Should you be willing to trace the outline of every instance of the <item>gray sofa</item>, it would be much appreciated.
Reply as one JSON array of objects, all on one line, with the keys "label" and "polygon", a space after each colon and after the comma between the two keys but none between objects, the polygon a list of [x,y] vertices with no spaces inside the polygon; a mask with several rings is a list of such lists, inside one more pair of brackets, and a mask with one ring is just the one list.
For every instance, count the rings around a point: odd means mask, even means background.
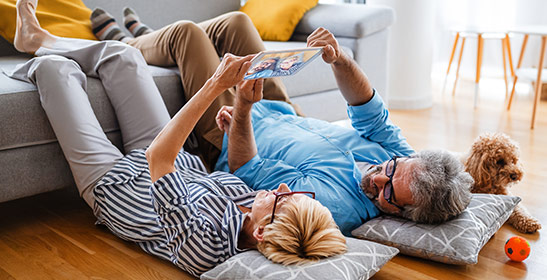
[{"label": "gray sofa", "polygon": [[[64,157],[40,103],[36,88],[31,84],[11,79],[0,73],[0,202],[16,199],[74,185],[70,169]],[[346,52],[354,58],[365,71],[378,91],[386,99],[387,52],[389,27],[394,21],[394,12],[388,7],[364,5],[332,5],[320,4],[307,13],[298,25],[290,42],[266,42],[267,49],[285,49],[305,46],[306,37],[320,25],[333,32]],[[90,9],[100,6],[116,16],[121,23],[121,11],[124,6],[131,6],[138,12],[142,20],[153,28],[157,28],[181,19],[188,19],[198,22],[221,14],[239,9],[240,0],[163,0],[159,2],[153,2],[141,0],[83,0]],[[318,59],[296,75],[284,80],[293,102],[299,104],[307,115],[330,121],[346,118],[345,103],[338,90],[329,66]],[[89,99],[101,125],[112,142],[121,148],[121,139],[115,115],[102,86],[98,80],[90,78],[88,82]],[[162,68],[149,66],[169,111],[173,115],[184,103],[180,79],[176,68]],[[17,53],[9,43],[0,37],[0,69],[9,70],[17,64],[28,60],[29,56]]]}]

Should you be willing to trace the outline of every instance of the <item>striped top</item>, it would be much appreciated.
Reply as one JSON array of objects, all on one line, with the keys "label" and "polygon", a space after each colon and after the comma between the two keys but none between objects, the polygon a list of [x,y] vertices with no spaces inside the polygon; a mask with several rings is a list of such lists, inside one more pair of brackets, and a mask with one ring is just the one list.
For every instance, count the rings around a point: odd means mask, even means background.
[{"label": "striped top", "polygon": [[138,149],[132,151],[116,164],[95,186],[94,191],[95,199],[94,212],[99,224],[105,225],[116,235],[122,239],[135,242],[146,252],[170,261],[196,277],[243,250],[237,248],[239,234],[247,214],[242,213],[236,205],[251,207],[256,194],[238,178],[228,173],[218,171],[208,175],[198,157],[181,151],[177,157],[175,165],[177,171],[167,174],[152,184],[144,149]]}]

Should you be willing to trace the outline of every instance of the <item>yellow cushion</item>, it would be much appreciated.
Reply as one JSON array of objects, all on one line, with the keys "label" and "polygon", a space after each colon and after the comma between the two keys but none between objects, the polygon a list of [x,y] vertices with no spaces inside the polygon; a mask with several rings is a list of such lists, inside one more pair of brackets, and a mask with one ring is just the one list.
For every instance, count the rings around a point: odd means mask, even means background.
[{"label": "yellow cushion", "polygon": [[280,41],[285,41],[289,40],[296,26],[306,12],[317,5],[318,0],[248,0],[244,6],[240,10],[249,16],[260,35],[263,40]]},{"label": "yellow cushion", "polygon": [[[80,38],[84,39],[97,40],[92,32],[90,20],[91,10],[86,7],[81,0],[38,0],[37,17],[41,26],[52,34],[63,37]],[[0,35],[12,44],[14,39],[16,24],[16,10],[15,6],[16,0],[0,0]]]}]

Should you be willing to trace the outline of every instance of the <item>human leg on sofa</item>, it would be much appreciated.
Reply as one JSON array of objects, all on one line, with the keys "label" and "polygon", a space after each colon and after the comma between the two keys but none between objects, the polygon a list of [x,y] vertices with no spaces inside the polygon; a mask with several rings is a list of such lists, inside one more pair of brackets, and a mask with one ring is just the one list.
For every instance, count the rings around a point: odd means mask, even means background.
[{"label": "human leg on sofa", "polygon": [[138,50],[120,42],[110,41],[101,42],[75,39],[60,38],[53,48],[43,48],[39,49],[39,54],[57,54],[75,60],[87,76],[100,79],[114,109],[123,138],[124,151],[128,152],[134,149],[143,148],[150,144],[154,138],[168,121],[170,117],[152,77],[148,71],[146,63]]},{"label": "human leg on sofa", "polygon": [[75,61],[56,55],[45,55],[33,59],[27,63],[28,67],[27,76],[37,87],[40,95],[40,100],[59,143],[72,171],[75,182],[80,194],[91,208],[93,205],[92,185],[98,180],[123,157],[122,153],[110,142],[104,133],[92,109],[86,91],[86,76]]},{"label": "human leg on sofa", "polygon": [[[113,106],[121,129],[125,151],[142,148],[148,146],[170,118],[151,76],[147,71],[146,64],[139,51],[120,42],[102,42],[55,37],[49,34],[41,28],[34,14],[35,1],[23,0],[18,2],[18,38],[21,51],[34,52],[38,56],[16,70],[14,76],[34,83],[38,88],[40,99],[72,171],[79,190],[88,204],[92,205],[92,195],[89,191],[90,187],[119,161],[124,156],[106,137],[90,105],[86,91],[87,76],[96,77],[100,79]],[[36,40],[31,49],[26,42]],[[21,28],[28,24],[34,28]]]}]

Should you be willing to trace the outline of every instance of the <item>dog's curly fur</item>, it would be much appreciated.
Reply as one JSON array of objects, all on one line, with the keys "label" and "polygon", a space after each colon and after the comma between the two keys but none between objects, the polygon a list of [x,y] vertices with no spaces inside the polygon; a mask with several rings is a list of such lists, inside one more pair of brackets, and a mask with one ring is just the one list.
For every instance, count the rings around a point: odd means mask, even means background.
[{"label": "dog's curly fur", "polygon": [[[475,182],[471,189],[472,193],[485,193],[510,195],[509,188],[517,182],[521,180],[523,176],[523,169],[519,159],[519,148],[517,144],[506,135],[501,133],[488,133],[480,136],[475,140],[468,154],[463,157],[463,161],[467,172],[472,176]],[[541,225],[538,220],[531,216],[523,206],[517,205],[507,222],[520,232],[525,233],[533,233],[540,229]]]}]

